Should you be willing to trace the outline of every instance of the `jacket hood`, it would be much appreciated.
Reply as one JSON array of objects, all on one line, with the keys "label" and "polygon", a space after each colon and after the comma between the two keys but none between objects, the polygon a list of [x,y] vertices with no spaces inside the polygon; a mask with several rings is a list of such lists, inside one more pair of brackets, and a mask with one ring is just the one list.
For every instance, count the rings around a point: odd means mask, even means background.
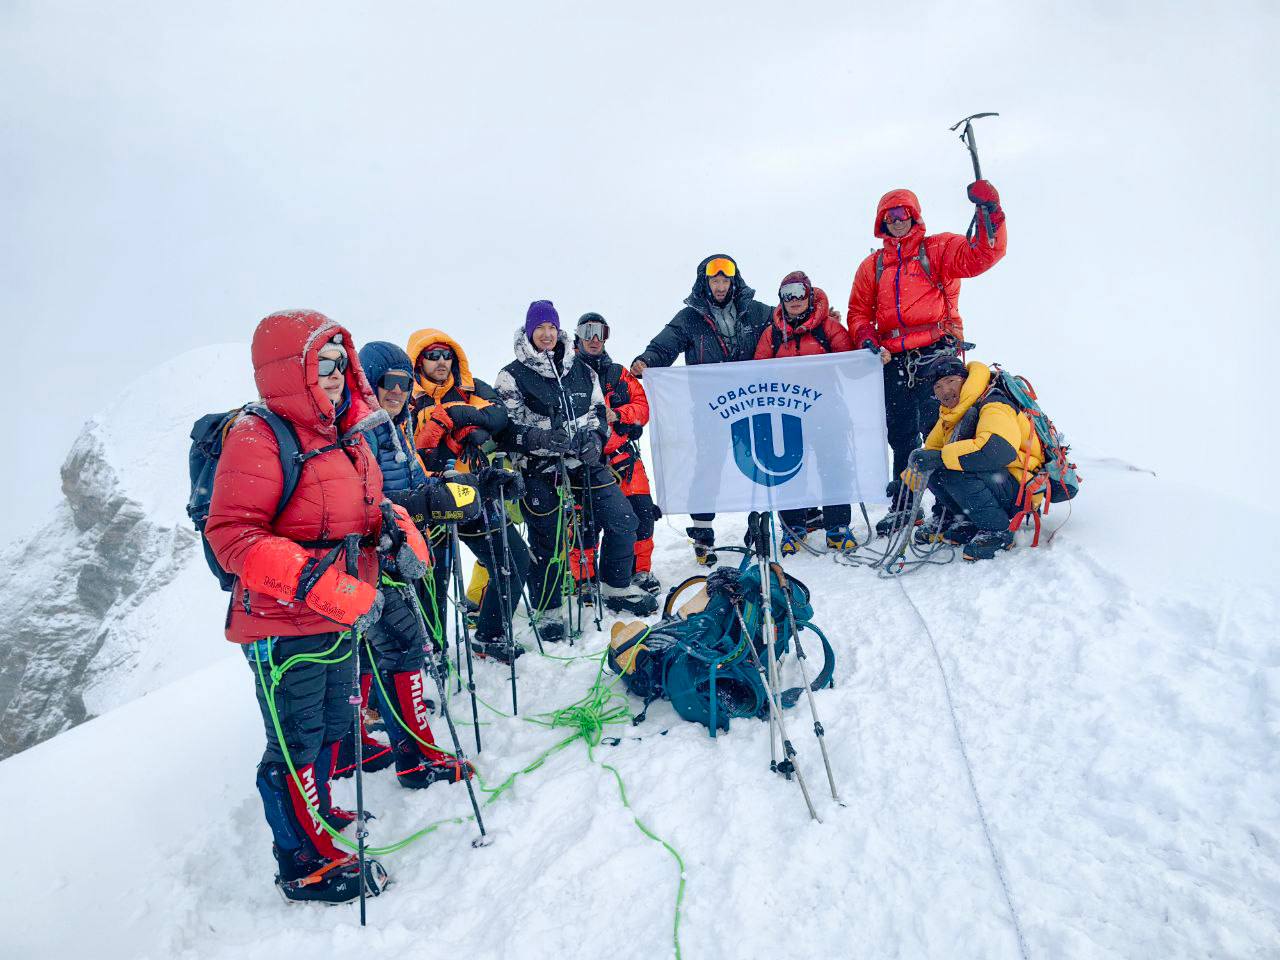
[{"label": "jacket hood", "polygon": [[884,229],[884,217],[890,207],[899,206],[906,207],[911,213],[914,222],[911,230],[899,242],[904,241],[918,233],[923,234],[925,229],[918,198],[912,191],[904,188],[899,188],[887,192],[879,201],[872,233],[878,238],[889,241],[893,240]]},{"label": "jacket hood", "polygon": [[[414,396],[425,395],[430,396],[437,401],[456,385],[467,396],[475,392],[474,380],[466,353],[457,341],[442,331],[432,328],[425,328],[412,333],[408,341],[408,354],[415,379]],[[417,364],[421,355],[427,348],[436,343],[444,344],[453,351],[454,357],[450,378],[442,384],[437,384],[417,374]]]},{"label": "jacket hood", "polygon": [[[289,310],[271,314],[260,321],[253,336],[251,353],[259,395],[270,409],[294,424],[330,438],[370,429],[389,418],[375,400],[350,334],[342,325],[314,310]],[[349,360],[345,375],[349,403],[338,424],[333,405],[318,383],[318,356],[325,344],[340,333]]]},{"label": "jacket hood", "polygon": [[548,379],[564,379],[574,359],[574,352],[569,334],[561,328],[557,346],[547,354],[536,350],[526,335],[523,326],[517,329],[514,343],[515,359],[520,363],[528,367],[541,376]]},{"label": "jacket hood", "polygon": [[785,305],[781,303],[774,308],[772,316],[772,324],[782,332],[784,339],[811,332],[816,328],[821,328],[829,318],[829,300],[822,288],[812,287],[813,307],[808,317],[801,324],[793,325],[785,314]]},{"label": "jacket hood", "polygon": [[726,254],[721,253],[707,256],[698,265],[695,280],[689,296],[684,303],[704,314],[708,314],[714,302],[705,273],[706,265],[716,258],[728,259],[735,264],[735,275],[732,279],[729,297],[726,302],[734,301],[739,314],[743,314],[748,303],[755,298],[755,290],[746,285],[741,270],[734,259]]},{"label": "jacket hood", "polygon": [[971,361],[966,365],[967,375],[961,390],[959,402],[954,408],[939,407],[939,417],[946,431],[951,431],[964,415],[988,390],[991,380],[991,371],[987,365],[978,361]]}]

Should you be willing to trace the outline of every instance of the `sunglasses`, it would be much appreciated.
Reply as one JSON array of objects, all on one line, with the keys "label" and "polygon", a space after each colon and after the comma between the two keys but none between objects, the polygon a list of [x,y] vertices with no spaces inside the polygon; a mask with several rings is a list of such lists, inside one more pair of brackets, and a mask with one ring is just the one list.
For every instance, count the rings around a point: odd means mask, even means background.
[{"label": "sunglasses", "polygon": [[590,321],[578,325],[576,333],[581,340],[587,340],[598,339],[604,341],[608,336],[606,324],[598,321]]},{"label": "sunglasses", "polygon": [[345,372],[348,366],[348,357],[342,356],[337,358],[323,357],[318,358],[318,373],[320,377],[327,377],[332,375],[336,372]]},{"label": "sunglasses", "polygon": [[779,296],[782,301],[790,301],[807,300],[809,295],[807,290],[804,284],[799,282],[793,282],[783,285],[779,290]]},{"label": "sunglasses", "polygon": [[887,210],[885,216],[885,222],[898,222],[912,219],[910,211],[905,206],[894,206]]},{"label": "sunglasses", "polygon": [[736,276],[736,266],[734,262],[727,258],[715,258],[708,262],[704,271],[706,277],[713,277],[718,274],[722,274],[727,277],[732,278]]},{"label": "sunglasses", "polygon": [[424,351],[419,358],[434,361],[441,361],[452,360],[454,356],[453,351],[443,348]]},{"label": "sunglasses", "polygon": [[392,374],[388,373],[383,375],[379,382],[380,388],[387,392],[397,389],[403,392],[408,392],[412,386],[412,379],[409,375],[403,374]]}]

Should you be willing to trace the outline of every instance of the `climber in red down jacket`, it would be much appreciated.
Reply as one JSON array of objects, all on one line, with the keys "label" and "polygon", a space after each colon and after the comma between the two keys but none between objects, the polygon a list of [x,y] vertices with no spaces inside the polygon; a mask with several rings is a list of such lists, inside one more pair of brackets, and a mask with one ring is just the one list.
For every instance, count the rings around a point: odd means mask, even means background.
[{"label": "climber in red down jacket", "polygon": [[[853,347],[848,332],[831,309],[826,292],[813,286],[808,276],[802,271],[793,271],[783,278],[779,287],[779,305],[773,309],[770,323],[760,335],[753,359],[762,360],[849,352]],[[850,504],[834,504],[823,506],[822,517],[827,533],[827,550],[845,553],[856,549],[857,543],[850,529],[851,509]],[[807,536],[806,515],[809,511],[800,509],[780,511],[783,532],[780,548],[784,555],[796,554]]]},{"label": "climber in red down jacket", "polygon": [[[984,273],[1005,255],[1007,244],[1006,220],[996,188],[986,180],[978,180],[968,186],[968,195],[979,211],[974,239],[953,232],[927,235],[917,195],[906,189],[890,190],[878,203],[872,231],[883,247],[865,257],[857,268],[850,295],[847,320],[854,348],[877,349],[883,363],[888,441],[893,451],[893,477],[899,477],[910,455],[938,417],[938,403],[932,392],[930,366],[944,357],[954,357],[965,335],[957,304],[962,280]],[[899,480],[890,483],[889,497],[897,494]],[[987,235],[987,221],[994,236]]]},{"label": "climber in red down jacket", "polygon": [[[285,476],[275,433],[265,420],[250,413],[237,418],[226,435],[215,479],[206,534],[221,566],[237,576],[226,623],[226,638],[241,644],[253,672],[268,745],[257,771],[257,785],[272,834],[281,892],[290,899],[342,902],[359,896],[359,866],[331,838],[352,819],[330,803],[328,779],[337,742],[352,724],[347,698],[352,687],[350,626],[360,632],[379,617],[382,597],[376,585],[379,565],[375,548],[381,529],[382,476],[362,433],[386,418],[360,368],[354,344],[345,328],[314,311],[276,312],[259,323],[251,344],[256,383],[263,404],[292,428],[303,458],[296,489],[280,510]],[[341,545],[347,535],[359,536],[358,577],[349,576]],[[364,882],[368,893],[380,893],[387,877],[377,861],[367,861]],[[408,543],[427,553],[421,537],[402,510],[396,517]],[[300,654],[315,658],[297,662],[276,677],[272,671]]]}]

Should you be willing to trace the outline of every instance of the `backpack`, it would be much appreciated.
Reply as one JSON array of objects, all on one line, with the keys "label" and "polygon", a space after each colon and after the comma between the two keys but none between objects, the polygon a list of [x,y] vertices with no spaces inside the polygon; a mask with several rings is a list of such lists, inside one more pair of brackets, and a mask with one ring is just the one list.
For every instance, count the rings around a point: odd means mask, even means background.
[{"label": "backpack", "polygon": [[257,416],[271,427],[278,445],[284,481],[273,519],[281,514],[297,487],[303,463],[310,457],[333,448],[329,446],[303,456],[299,440],[291,424],[261,403],[251,403],[231,411],[207,414],[196,421],[190,434],[192,442],[189,452],[190,491],[187,512],[201,538],[206,561],[224,591],[231,591],[236,577],[220,566],[205,534],[216,473],[227,432],[238,418],[246,414]]},{"label": "backpack", "polygon": [[[1034,520],[1035,534],[1032,545],[1038,545],[1041,524],[1040,515],[1048,512],[1051,502],[1073,499],[1078,493],[1082,481],[1075,464],[1068,459],[1070,449],[1065,437],[1041,408],[1035,390],[1025,377],[1013,375],[1002,369],[999,364],[992,364],[991,390],[997,391],[1009,398],[1016,411],[1027,415],[1039,438],[1044,452],[1044,464],[1028,478],[1026,469],[1015,505],[1020,509],[1011,521],[1009,529],[1014,532],[1028,516]],[[1043,500],[1040,509],[1033,507],[1034,497],[1043,494]]]},{"label": "backpack", "polygon": [[[729,600],[723,596],[705,597],[705,606],[696,603],[687,617],[669,616],[673,600],[685,589],[706,578],[694,577],[672,590],[662,622],[651,627],[615,625],[607,657],[608,666],[619,675],[630,693],[643,699],[645,707],[633,722],[641,723],[651,702],[666,697],[681,718],[706,726],[711,737],[729,729],[731,718],[768,717],[768,696],[748,647],[748,641],[767,663],[760,603],[760,570],[747,559],[741,577],[744,598],[742,616],[751,639],[744,643],[741,624]],[[822,664],[811,683],[814,690],[830,685],[836,657],[824,635],[808,622],[813,613],[808,588],[794,577],[771,576],[771,607],[777,631],[776,654],[781,656],[789,650],[792,638],[785,606],[789,600],[798,629],[811,629],[821,642]],[[787,709],[800,700],[802,686],[781,691],[781,706]]]}]

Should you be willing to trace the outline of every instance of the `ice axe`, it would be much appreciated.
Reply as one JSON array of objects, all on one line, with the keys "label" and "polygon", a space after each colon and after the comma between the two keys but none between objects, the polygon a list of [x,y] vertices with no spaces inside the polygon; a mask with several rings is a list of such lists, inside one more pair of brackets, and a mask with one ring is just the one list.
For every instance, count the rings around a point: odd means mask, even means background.
[{"label": "ice axe", "polygon": [[[976,144],[976,139],[972,127],[972,121],[976,119],[999,116],[997,112],[985,112],[968,116],[949,128],[953,133],[963,125],[959,140],[965,143],[971,157],[975,180],[983,180]],[[995,239],[990,219],[990,215],[984,207],[978,204],[969,232],[970,239],[976,233],[977,217],[981,215],[989,246],[994,246]]]}]

